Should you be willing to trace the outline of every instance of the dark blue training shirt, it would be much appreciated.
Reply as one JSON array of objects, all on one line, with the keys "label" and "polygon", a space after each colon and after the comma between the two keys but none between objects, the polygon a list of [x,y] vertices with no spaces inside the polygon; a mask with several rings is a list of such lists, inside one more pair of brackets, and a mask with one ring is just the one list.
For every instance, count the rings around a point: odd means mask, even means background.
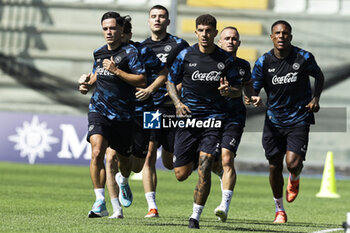
[{"label": "dark blue training shirt", "polygon": [[279,59],[274,56],[273,50],[266,53],[257,60],[253,69],[252,76],[254,89],[258,94],[262,87],[268,95],[267,104],[268,109],[266,114],[269,120],[278,127],[287,127],[302,124],[314,124],[314,117],[313,113],[310,113],[305,106],[312,100],[312,92],[310,84],[309,75],[316,77],[320,74],[321,71],[315,60],[313,55],[311,53],[294,46],[292,46],[292,50],[289,56],[284,59]]},{"label": "dark blue training shirt", "polygon": [[169,71],[168,80],[176,85],[182,82],[182,91],[181,98],[182,102],[190,108],[193,117],[208,119],[206,118],[224,119],[226,115],[225,112],[225,99],[220,94],[218,88],[220,85],[220,78],[226,76],[228,80],[234,80],[236,76],[235,69],[232,69],[234,58],[228,53],[216,46],[215,51],[210,54],[205,54],[199,51],[198,43],[185,49],[178,55]]},{"label": "dark blue training shirt", "polygon": [[89,112],[98,112],[110,119],[113,120],[127,121],[132,119],[135,108],[134,102],[135,96],[135,87],[130,85],[118,77],[114,74],[103,68],[103,60],[113,57],[117,67],[128,73],[140,74],[145,73],[145,69],[143,63],[140,61],[138,51],[134,46],[127,44],[122,44],[116,50],[107,50],[107,44],[94,51],[94,56],[95,62],[93,68],[93,73],[97,73],[96,87],[90,101],[89,108]]},{"label": "dark blue training shirt", "polygon": [[[156,54],[161,61],[166,64],[167,68],[171,67],[176,57],[179,53],[181,51],[185,48],[189,46],[189,45],[186,41],[182,39],[167,33],[167,35],[162,40],[158,41],[153,41],[150,37],[145,40],[141,43],[152,49]],[[166,97],[164,96],[167,92],[165,84],[163,87],[159,88],[159,90],[153,94],[154,104],[158,106],[162,104],[171,100],[169,96]],[[155,74],[153,74],[153,80],[155,80],[158,76]]]},{"label": "dark blue training shirt", "polygon": [[[153,76],[158,77],[158,73],[162,70],[164,69],[165,65],[166,64],[162,63],[152,49],[139,42],[131,42],[131,44],[135,46],[139,52],[141,60],[144,63],[147,77],[147,86],[148,86],[154,81]],[[145,111],[149,111],[153,109],[153,100],[151,95],[149,98],[143,101],[140,101],[136,99],[135,106],[136,104],[135,112],[135,116],[143,116],[143,112]]]},{"label": "dark blue training shirt", "polygon": [[[241,97],[235,98],[225,97],[226,101],[226,105],[225,109],[227,113],[227,123],[231,123],[236,125],[240,125],[244,126],[245,125],[246,115],[246,108],[243,102],[242,95]],[[236,57],[234,61],[235,61],[233,67],[236,77],[232,80],[233,79],[228,79],[230,85],[232,86],[239,85],[243,85],[243,83],[251,81],[251,70],[249,62],[245,60],[238,57]]]}]

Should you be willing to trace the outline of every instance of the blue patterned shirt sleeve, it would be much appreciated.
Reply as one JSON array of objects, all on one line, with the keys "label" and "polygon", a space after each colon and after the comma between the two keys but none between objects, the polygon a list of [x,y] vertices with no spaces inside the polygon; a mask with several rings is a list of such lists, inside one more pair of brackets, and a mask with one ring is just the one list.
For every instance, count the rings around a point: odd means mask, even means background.
[{"label": "blue patterned shirt sleeve", "polygon": [[141,74],[145,73],[145,67],[143,62],[141,62],[138,52],[138,51],[133,45],[132,48],[128,50],[127,51],[129,57],[129,61],[128,63],[129,67],[132,72],[132,73],[137,74]]},{"label": "blue patterned shirt sleeve", "polygon": [[310,52],[309,54],[309,58],[308,56],[306,70],[308,74],[314,77],[318,75],[321,71],[321,70],[316,62],[315,58],[314,57]]},{"label": "blue patterned shirt sleeve", "polygon": [[184,69],[183,70],[184,59],[187,52],[187,49],[186,49],[184,50],[183,50],[179,53],[169,71],[168,78],[168,80],[176,85],[182,82],[183,77],[183,73]]},{"label": "blue patterned shirt sleeve", "polygon": [[256,62],[253,69],[252,75],[253,87],[256,93],[259,93],[260,91],[263,87],[263,64],[265,57],[266,56],[261,56]]},{"label": "blue patterned shirt sleeve", "polygon": [[145,66],[149,68],[154,72],[152,73],[159,73],[165,66],[166,65],[159,60],[161,59],[159,59],[151,48],[144,46],[141,51],[142,56],[144,59]]}]

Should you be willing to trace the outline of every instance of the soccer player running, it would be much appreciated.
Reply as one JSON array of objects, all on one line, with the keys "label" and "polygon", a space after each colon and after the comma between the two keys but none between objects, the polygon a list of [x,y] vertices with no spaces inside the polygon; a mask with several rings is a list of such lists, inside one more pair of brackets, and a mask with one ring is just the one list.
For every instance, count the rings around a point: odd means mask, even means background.
[{"label": "soccer player running", "polygon": [[[175,128],[161,128],[163,129],[152,130],[149,145],[149,149],[142,172],[145,195],[148,205],[148,214],[144,217],[158,217],[159,215],[156,203],[156,194],[157,178],[156,169],[157,151],[158,147],[162,146],[162,159],[164,166],[168,169],[173,169],[173,156]],[[164,6],[156,5],[150,9],[148,21],[151,32],[151,36],[144,41],[142,43],[154,51],[162,62],[169,68],[180,51],[189,46],[188,43],[184,40],[167,33],[167,28],[170,23],[168,10]],[[152,94],[155,107],[154,111],[159,110],[160,114],[172,115],[176,114],[174,106],[171,100],[167,95],[167,91],[165,85]],[[155,82],[157,81],[157,76],[153,75]],[[142,89],[139,93],[143,93]]]},{"label": "soccer player running", "polygon": [[[284,182],[282,173],[283,169],[283,160],[286,155],[286,164],[289,172],[288,184],[286,190],[286,201],[293,202],[297,196],[299,191],[300,174],[302,170],[308,144],[309,132],[310,124],[314,124],[314,112],[318,112],[320,108],[319,103],[319,99],[323,88],[324,76],[321,70],[317,64],[313,55],[309,52],[294,46],[291,44],[292,36],[292,28],[290,24],[282,19],[272,24],[270,37],[273,43],[274,48],[259,58],[256,62],[252,73],[253,85],[257,94],[263,87],[267,95],[267,109],[263,133],[262,143],[265,151],[265,155],[269,162],[269,179],[276,208],[274,223],[283,223],[287,222],[287,216],[283,204],[283,188]],[[309,76],[315,77],[314,89],[314,93],[312,93]]]},{"label": "soccer player running", "polygon": [[[133,102],[135,91],[135,86],[146,86],[146,81],[144,65],[140,62],[137,49],[133,46],[127,44],[123,44],[121,40],[123,31],[124,20],[117,12],[107,12],[102,16],[101,23],[106,44],[94,51],[94,57],[95,61],[93,69],[92,80],[96,80],[96,88],[90,100],[88,118],[89,125],[87,139],[90,143],[92,148],[92,153],[90,165],[90,173],[96,197],[96,201],[88,215],[90,218],[107,216],[108,214],[105,203],[104,188],[106,181],[106,171],[104,163],[105,153],[108,146],[116,151],[120,165],[120,183],[118,183],[122,193],[123,201],[130,202],[132,195],[130,188],[127,181],[131,171],[131,165],[129,157],[132,144],[132,130],[133,124],[132,119],[135,107]],[[84,85],[89,85],[88,81],[91,75],[89,74],[86,78]]]},{"label": "soccer player running", "polygon": [[[152,50],[138,42],[131,41],[132,34],[131,30],[132,28],[130,16],[124,16],[124,26],[122,38],[122,43],[129,43],[135,46],[139,52],[140,57],[145,66],[147,77],[147,88],[136,88],[137,92],[135,94],[137,98],[135,104],[133,136],[133,144],[131,157],[132,163],[132,171],[137,173],[141,171],[143,166],[148,149],[150,131],[143,129],[143,111],[150,111],[153,107],[153,101],[150,94],[155,91],[160,87],[163,86],[167,78],[166,76],[168,72],[165,64],[161,62]],[[117,152],[108,146],[106,153],[106,166],[107,186],[113,209],[113,214],[108,218],[123,218],[123,214],[121,205],[118,199],[118,194],[121,198],[116,181],[119,177],[118,168]],[[153,82],[152,75],[154,73],[160,75],[155,82]],[[89,89],[89,87],[82,88],[86,93]],[[91,79],[90,85],[94,82]],[[129,207],[129,205],[124,205],[125,207]]]},{"label": "soccer player running", "polygon": [[[199,219],[209,194],[211,185],[211,170],[216,156],[219,156],[219,147],[221,139],[221,131],[225,117],[224,100],[218,89],[220,86],[220,80],[225,76],[227,80],[239,78],[237,77],[234,69],[232,69],[234,58],[229,54],[214,44],[214,39],[218,32],[216,28],[216,19],[212,16],[207,14],[197,17],[196,22],[196,35],[198,39],[198,43],[183,50],[177,57],[169,71],[167,86],[170,96],[173,100],[177,112],[177,116],[186,116],[182,119],[186,122],[190,121],[195,122],[211,121],[215,123],[205,127],[188,127],[178,128],[175,136],[174,155],[175,159],[174,164],[175,177],[180,181],[184,181],[191,175],[192,171],[198,167],[198,172],[199,178],[194,193],[193,212],[189,220],[188,228],[199,228]],[[182,89],[181,100],[178,94],[175,86],[182,82]]]},{"label": "soccer player running", "polygon": [[223,83],[220,88],[221,94],[225,96],[227,117],[223,133],[221,145],[221,159],[223,171],[222,180],[222,200],[220,205],[214,211],[221,221],[225,222],[227,218],[230,203],[233,195],[233,191],[236,183],[236,173],[234,165],[234,161],[241,138],[245,124],[246,114],[246,109],[243,102],[241,92],[240,92],[238,96],[233,96],[230,92],[229,86],[239,86],[243,85],[245,94],[253,103],[256,106],[261,103],[261,98],[253,95],[254,91],[252,86],[250,65],[247,61],[236,56],[236,54],[241,42],[239,32],[235,27],[230,26],[224,28],[221,32],[218,44],[221,48],[230,53],[234,59],[235,63],[233,67],[239,79],[232,80],[232,82]]}]

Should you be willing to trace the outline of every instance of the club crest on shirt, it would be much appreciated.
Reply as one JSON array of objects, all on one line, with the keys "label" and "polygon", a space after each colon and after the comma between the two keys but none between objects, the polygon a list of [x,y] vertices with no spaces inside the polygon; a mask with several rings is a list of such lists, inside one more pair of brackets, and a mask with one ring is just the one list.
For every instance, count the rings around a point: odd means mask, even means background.
[{"label": "club crest on shirt", "polygon": [[293,67],[294,70],[298,70],[300,68],[300,64],[296,63],[294,63],[292,67]]},{"label": "club crest on shirt", "polygon": [[166,52],[170,52],[172,48],[170,45],[166,45],[164,48],[165,53]]},{"label": "club crest on shirt", "polygon": [[120,56],[116,56],[114,59],[115,63],[119,63],[122,59]]},{"label": "club crest on shirt", "polygon": [[217,65],[217,67],[219,70],[223,70],[225,68],[225,64],[221,62],[220,61]]}]

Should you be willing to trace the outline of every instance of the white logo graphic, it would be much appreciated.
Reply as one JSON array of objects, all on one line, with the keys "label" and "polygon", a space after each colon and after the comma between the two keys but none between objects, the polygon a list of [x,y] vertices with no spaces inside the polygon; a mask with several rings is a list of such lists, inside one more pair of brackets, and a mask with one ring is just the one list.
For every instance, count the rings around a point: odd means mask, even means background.
[{"label": "white logo graphic", "polygon": [[94,129],[94,125],[90,125],[88,129],[89,131],[89,132],[93,130]]},{"label": "white logo graphic", "polygon": [[196,67],[197,65],[197,63],[189,63],[189,67]]},{"label": "white logo graphic", "polygon": [[298,70],[300,68],[300,64],[296,63],[294,63],[292,67],[293,67],[294,70]]},{"label": "white logo graphic", "polygon": [[156,112],[144,112],[144,119],[143,126],[144,124],[144,129],[159,129],[161,128],[160,121],[160,116],[163,114],[161,114],[158,109]]},{"label": "white logo graphic", "polygon": [[172,118],[163,118],[163,128],[221,128],[222,124],[221,120],[215,119],[216,118],[211,118],[203,120],[201,119],[197,119],[193,118],[193,119],[188,118],[184,119],[177,119],[173,120]]},{"label": "white logo graphic", "polygon": [[61,159],[79,159],[83,153],[83,157],[86,161],[91,159],[91,147],[89,143],[88,143],[86,139],[87,134],[80,140],[75,129],[73,125],[67,124],[61,124],[60,127],[62,134],[61,150],[58,152],[57,157]]},{"label": "white logo graphic", "polygon": [[111,72],[107,70],[102,67],[99,67],[99,65],[96,69],[97,74],[100,75],[107,75],[114,76],[116,75]]},{"label": "white logo graphic", "polygon": [[52,137],[52,129],[46,129],[47,123],[45,122],[40,123],[38,116],[34,115],[32,119],[32,122],[30,123],[26,121],[23,122],[23,127],[17,127],[16,129],[17,135],[12,135],[8,137],[8,140],[16,143],[14,147],[15,150],[20,150],[20,156],[23,157],[28,156],[29,164],[34,164],[36,157],[44,158],[44,152],[50,152],[51,148],[50,144],[58,143],[58,138]]},{"label": "white logo graphic", "polygon": [[167,62],[167,58],[168,54],[166,53],[161,53],[157,54],[157,56],[160,60],[162,63],[166,63]]},{"label": "white logo graphic", "polygon": [[308,146],[304,145],[303,146],[301,149],[302,152],[306,153],[307,149],[307,147]]},{"label": "white logo graphic", "polygon": [[154,122],[152,121],[157,120],[158,121],[159,120],[159,116],[161,116],[161,112],[160,114],[158,109],[155,113],[152,113],[152,117],[151,122]]},{"label": "white logo graphic", "polygon": [[172,48],[170,45],[168,45],[164,47],[164,51],[166,52],[170,52]]},{"label": "white logo graphic", "polygon": [[276,74],[272,79],[272,83],[273,85],[284,84],[295,82],[297,81],[297,76],[298,72],[293,72],[295,73],[289,73],[284,76],[278,77]]},{"label": "white logo graphic", "polygon": [[102,60],[100,58],[95,61],[98,63]]},{"label": "white logo graphic", "polygon": [[239,69],[239,72],[240,76],[244,76],[245,74],[245,70],[243,69]]},{"label": "white logo graphic", "polygon": [[115,63],[119,63],[122,59],[120,56],[116,56],[114,59]]},{"label": "white logo graphic", "polygon": [[217,65],[218,69],[223,70],[225,68],[225,64],[221,62],[220,61]]},{"label": "white logo graphic", "polygon": [[198,69],[197,71],[196,70],[192,75],[192,80],[195,81],[219,81],[221,77],[220,78],[221,72],[217,71],[212,71],[208,73],[200,73]]},{"label": "white logo graphic", "polygon": [[275,68],[270,68],[269,67],[268,72],[275,72]]},{"label": "white logo graphic", "polygon": [[229,144],[234,147],[236,146],[236,142],[237,143],[235,138],[232,138],[232,139]]}]

